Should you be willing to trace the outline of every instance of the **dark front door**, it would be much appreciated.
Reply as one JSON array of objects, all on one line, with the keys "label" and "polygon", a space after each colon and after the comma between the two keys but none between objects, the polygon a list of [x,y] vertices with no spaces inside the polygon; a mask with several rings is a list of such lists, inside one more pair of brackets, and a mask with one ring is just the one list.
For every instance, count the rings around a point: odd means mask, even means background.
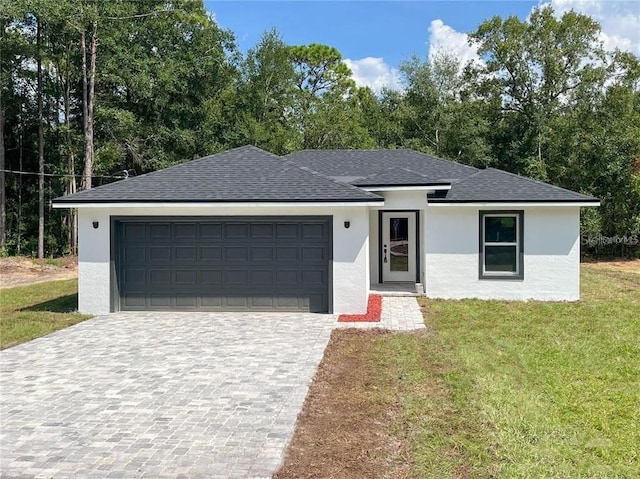
[{"label": "dark front door", "polygon": [[115,221],[116,249],[117,303],[115,309],[128,310],[188,310],[221,311],[245,310],[262,311],[297,311],[328,312],[330,283],[329,270],[331,254],[331,218],[325,217],[199,218],[125,218]]}]

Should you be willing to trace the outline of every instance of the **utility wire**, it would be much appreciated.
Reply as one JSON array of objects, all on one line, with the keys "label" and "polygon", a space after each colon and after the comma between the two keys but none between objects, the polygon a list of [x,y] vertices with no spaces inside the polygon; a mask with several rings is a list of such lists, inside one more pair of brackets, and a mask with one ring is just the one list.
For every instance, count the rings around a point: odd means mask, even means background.
[{"label": "utility wire", "polygon": [[[72,177],[81,178],[85,175],[65,174],[41,173],[34,172],[18,171],[2,169],[0,172],[13,174],[38,176],[42,174],[43,176],[52,177]],[[120,179],[124,179],[130,177],[128,170],[124,170],[122,175],[92,175],[92,178],[99,178]]]}]

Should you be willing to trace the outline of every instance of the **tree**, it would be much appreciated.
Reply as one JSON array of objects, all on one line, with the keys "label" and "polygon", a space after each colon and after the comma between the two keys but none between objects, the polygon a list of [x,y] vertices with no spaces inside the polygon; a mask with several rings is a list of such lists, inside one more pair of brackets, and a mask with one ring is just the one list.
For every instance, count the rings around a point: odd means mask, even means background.
[{"label": "tree", "polygon": [[604,51],[598,39],[600,28],[596,22],[587,16],[571,11],[564,14],[558,19],[549,5],[534,9],[528,20],[522,21],[514,16],[502,20],[499,16],[482,23],[476,31],[470,35],[470,41],[478,45],[478,51],[486,63],[478,71],[480,84],[477,88],[487,95],[489,101],[500,101],[502,112],[494,143],[500,145],[495,153],[500,160],[498,166],[520,173],[525,173],[544,180],[549,178],[544,150],[551,118],[572,102],[572,94],[577,88],[586,84],[602,81],[606,72]]},{"label": "tree", "polygon": [[264,33],[256,46],[250,50],[241,65],[241,75],[238,80],[236,104],[239,119],[237,129],[239,136],[236,141],[237,146],[250,143],[277,154],[286,154],[300,147],[301,139],[292,116],[294,105],[295,85],[294,87],[295,74],[294,67],[289,54],[289,49],[275,29]]}]

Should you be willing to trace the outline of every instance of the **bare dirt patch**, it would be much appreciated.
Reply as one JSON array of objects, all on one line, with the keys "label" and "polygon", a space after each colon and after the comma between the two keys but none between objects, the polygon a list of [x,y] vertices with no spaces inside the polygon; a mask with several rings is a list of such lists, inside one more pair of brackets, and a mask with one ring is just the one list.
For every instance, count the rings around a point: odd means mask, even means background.
[{"label": "bare dirt patch", "polygon": [[0,289],[4,289],[13,287],[57,280],[69,279],[77,277],[77,257],[66,257],[51,259],[38,260],[25,257],[9,257],[7,258],[0,258]]},{"label": "bare dirt patch", "polygon": [[274,479],[303,478],[377,478],[390,477],[400,479],[410,477],[409,440],[395,435],[393,429],[402,415],[395,388],[379,371],[375,358],[374,338],[393,334],[378,330],[335,330],[332,336],[298,419],[294,436],[286,452],[284,463],[276,473]]},{"label": "bare dirt patch", "polygon": [[630,259],[626,260],[615,260],[607,261],[589,262],[583,263],[590,267],[619,271],[635,273],[640,275],[640,259]]}]

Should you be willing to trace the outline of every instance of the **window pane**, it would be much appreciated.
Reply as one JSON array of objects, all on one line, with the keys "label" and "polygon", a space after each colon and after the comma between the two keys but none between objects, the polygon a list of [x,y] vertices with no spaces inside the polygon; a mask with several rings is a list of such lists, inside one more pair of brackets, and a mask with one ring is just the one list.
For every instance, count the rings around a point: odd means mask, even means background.
[{"label": "window pane", "polygon": [[485,242],[516,242],[516,217],[485,217]]},{"label": "window pane", "polygon": [[517,265],[517,248],[514,246],[485,246],[485,271],[492,272],[517,273],[516,263]]},{"label": "window pane", "polygon": [[390,271],[409,271],[408,256],[408,218],[389,218],[390,238]]}]

